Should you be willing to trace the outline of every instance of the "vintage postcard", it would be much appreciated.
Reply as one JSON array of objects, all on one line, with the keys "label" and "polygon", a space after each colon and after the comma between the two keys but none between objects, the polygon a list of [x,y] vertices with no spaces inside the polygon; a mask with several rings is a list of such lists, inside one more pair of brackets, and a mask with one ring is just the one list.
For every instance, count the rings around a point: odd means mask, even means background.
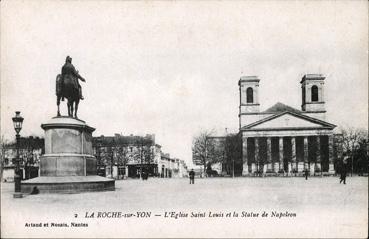
[{"label": "vintage postcard", "polygon": [[1,92],[1,238],[368,238],[368,1],[362,1],[157,1],[2,0],[0,4]]}]

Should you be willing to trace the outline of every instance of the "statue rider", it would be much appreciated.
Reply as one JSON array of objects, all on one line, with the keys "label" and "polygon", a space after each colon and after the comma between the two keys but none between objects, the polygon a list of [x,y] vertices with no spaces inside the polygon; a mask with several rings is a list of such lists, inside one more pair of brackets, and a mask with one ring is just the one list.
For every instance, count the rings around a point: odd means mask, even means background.
[{"label": "statue rider", "polygon": [[[72,64],[72,59],[70,56],[66,56],[66,61],[62,68],[61,82],[62,92],[63,92],[64,83],[64,79],[70,77],[76,79],[76,82],[78,86],[79,94],[80,99],[83,100],[84,98],[82,95],[82,89],[80,84],[79,83],[78,79],[79,79],[84,82],[85,82],[85,79],[81,76],[80,76],[78,72]],[[64,101],[64,95],[62,98],[62,101]]]}]

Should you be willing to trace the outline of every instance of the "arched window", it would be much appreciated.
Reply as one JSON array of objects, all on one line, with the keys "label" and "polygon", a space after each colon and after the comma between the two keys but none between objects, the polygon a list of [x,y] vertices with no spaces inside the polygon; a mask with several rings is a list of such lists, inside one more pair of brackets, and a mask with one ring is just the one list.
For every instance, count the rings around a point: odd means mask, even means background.
[{"label": "arched window", "polygon": [[311,92],[311,100],[314,102],[318,101],[318,88],[315,84],[313,87],[312,85]]},{"label": "arched window", "polygon": [[248,89],[247,87],[246,93],[247,103],[253,103],[253,90],[250,86]]}]

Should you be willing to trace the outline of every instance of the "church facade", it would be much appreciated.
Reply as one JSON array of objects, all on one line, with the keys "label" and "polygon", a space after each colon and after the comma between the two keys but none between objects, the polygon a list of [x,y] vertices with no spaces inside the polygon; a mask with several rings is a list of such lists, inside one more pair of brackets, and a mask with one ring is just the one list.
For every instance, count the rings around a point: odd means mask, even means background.
[{"label": "church facade", "polygon": [[305,74],[300,82],[302,93],[301,111],[287,105],[281,103],[277,103],[265,111],[260,111],[259,96],[259,87],[260,79],[255,76],[244,76],[240,78],[239,83],[240,104],[239,109],[239,124],[240,134],[242,138],[242,147],[243,175],[268,174],[281,174],[286,175],[300,174],[307,170],[312,174],[335,174],[335,162],[338,157],[339,151],[335,144],[335,136],[332,130],[337,126],[326,121],[325,116],[326,114],[324,92],[324,86],[325,76],[318,74]]}]

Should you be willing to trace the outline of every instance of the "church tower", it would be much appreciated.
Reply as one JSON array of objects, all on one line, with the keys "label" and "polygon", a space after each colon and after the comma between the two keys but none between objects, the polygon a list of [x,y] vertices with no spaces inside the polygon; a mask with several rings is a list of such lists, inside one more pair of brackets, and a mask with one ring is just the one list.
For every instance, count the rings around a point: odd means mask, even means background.
[{"label": "church tower", "polygon": [[259,97],[259,81],[260,81],[257,76],[242,76],[239,81],[238,86],[239,84],[239,91],[240,99],[239,114],[240,128],[246,124],[247,122],[248,124],[248,119],[255,118],[253,117],[248,117],[250,116],[258,114],[260,110]]},{"label": "church tower", "polygon": [[323,112],[325,113],[324,90],[324,81],[325,77],[323,75],[319,74],[307,74],[305,75],[304,75],[301,82],[302,92],[302,111],[309,112]]}]

